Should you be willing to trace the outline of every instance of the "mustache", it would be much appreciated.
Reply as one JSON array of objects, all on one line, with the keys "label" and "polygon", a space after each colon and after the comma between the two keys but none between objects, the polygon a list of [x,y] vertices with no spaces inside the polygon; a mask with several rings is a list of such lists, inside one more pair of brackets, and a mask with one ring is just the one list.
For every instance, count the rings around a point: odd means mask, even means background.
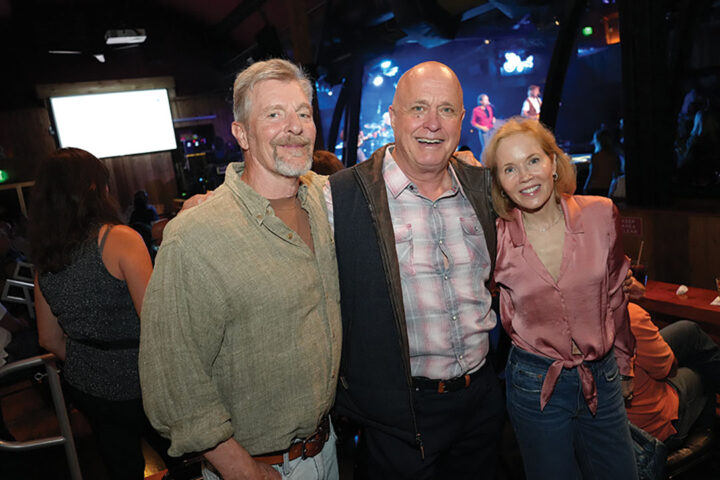
[{"label": "mustache", "polygon": [[300,135],[295,135],[289,134],[274,140],[270,143],[274,146],[287,145],[301,145],[306,146],[310,144],[310,138]]}]

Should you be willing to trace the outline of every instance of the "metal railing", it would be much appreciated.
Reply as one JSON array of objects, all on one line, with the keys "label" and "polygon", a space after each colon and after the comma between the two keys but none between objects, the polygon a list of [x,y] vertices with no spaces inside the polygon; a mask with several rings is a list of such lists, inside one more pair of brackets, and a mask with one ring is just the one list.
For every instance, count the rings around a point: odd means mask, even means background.
[{"label": "metal railing", "polygon": [[47,373],[47,377],[54,406],[57,417],[61,435],[27,441],[12,441],[0,440],[0,451],[24,451],[63,445],[72,480],[82,480],[82,477],[70,422],[64,400],[59,376],[56,365],[56,358],[52,353],[33,357],[8,364],[0,369],[0,380],[9,374],[44,366]]}]

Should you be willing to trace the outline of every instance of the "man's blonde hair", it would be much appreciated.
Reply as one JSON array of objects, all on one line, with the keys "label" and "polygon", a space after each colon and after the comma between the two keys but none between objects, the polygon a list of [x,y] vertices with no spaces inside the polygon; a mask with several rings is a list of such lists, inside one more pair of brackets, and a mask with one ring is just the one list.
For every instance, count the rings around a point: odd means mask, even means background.
[{"label": "man's blonde hair", "polygon": [[250,92],[258,82],[269,80],[289,81],[297,81],[311,104],[313,97],[313,90],[312,85],[306,73],[298,66],[291,62],[281,59],[271,59],[264,61],[256,62],[238,74],[235,80],[233,90],[233,112],[235,122],[245,123],[251,108]]}]

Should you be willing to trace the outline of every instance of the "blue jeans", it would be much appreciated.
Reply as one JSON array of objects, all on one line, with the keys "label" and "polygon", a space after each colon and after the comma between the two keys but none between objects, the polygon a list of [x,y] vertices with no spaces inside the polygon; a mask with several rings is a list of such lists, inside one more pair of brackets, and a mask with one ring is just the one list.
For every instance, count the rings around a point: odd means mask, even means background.
[{"label": "blue jeans", "polygon": [[596,382],[598,395],[598,406],[596,415],[592,415],[584,398],[577,369],[563,369],[550,399],[544,409],[540,411],[540,393],[547,370],[554,360],[532,354],[513,346],[511,350],[506,368],[507,408],[521,451],[527,479],[553,480],[587,479],[636,480],[637,474],[635,461],[621,389],[619,372],[613,351],[600,360],[587,363]]}]

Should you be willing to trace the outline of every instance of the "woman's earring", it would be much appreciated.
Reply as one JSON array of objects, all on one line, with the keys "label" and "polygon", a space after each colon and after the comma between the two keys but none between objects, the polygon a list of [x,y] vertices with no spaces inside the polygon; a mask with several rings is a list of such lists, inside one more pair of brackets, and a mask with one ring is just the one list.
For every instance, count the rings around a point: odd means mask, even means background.
[{"label": "woman's earring", "polygon": [[552,176],[554,181],[557,182],[557,181],[559,177],[557,172],[554,172]]},{"label": "woman's earring", "polygon": [[504,190],[501,190],[500,193],[502,198],[506,199],[507,197],[506,192],[505,194]]}]

